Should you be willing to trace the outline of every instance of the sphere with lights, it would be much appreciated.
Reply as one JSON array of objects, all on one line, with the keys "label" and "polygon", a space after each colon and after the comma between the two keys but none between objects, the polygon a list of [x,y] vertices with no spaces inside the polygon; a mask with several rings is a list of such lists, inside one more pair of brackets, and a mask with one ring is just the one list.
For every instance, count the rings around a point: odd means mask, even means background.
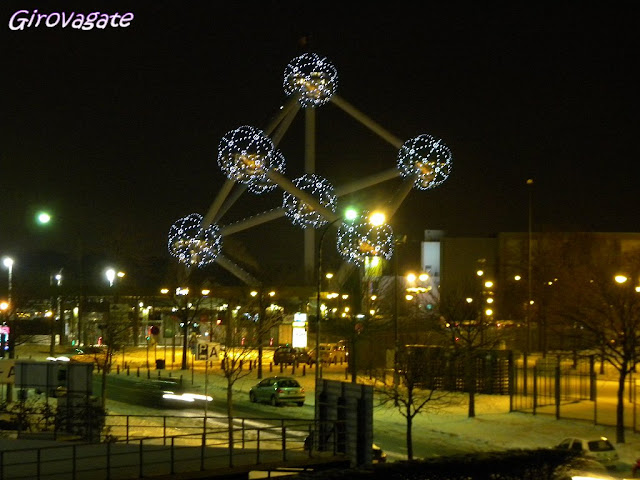
[{"label": "sphere with lights", "polygon": [[347,262],[359,265],[364,264],[366,258],[375,256],[384,258],[388,260],[393,256],[394,248],[394,238],[393,231],[390,225],[384,223],[380,225],[374,225],[369,221],[370,212],[364,212],[353,221],[346,221],[340,225],[337,235],[337,249],[339,253]]},{"label": "sphere with lights", "polygon": [[191,267],[192,266],[203,267],[213,262],[219,254],[222,247],[222,237],[219,231],[219,227],[214,224],[205,229],[202,228],[202,222],[203,218],[200,214],[194,213],[182,218],[174,223],[170,228],[168,238],[168,248],[171,255],[177,258],[179,262]]},{"label": "sphere with lights", "polygon": [[262,179],[270,167],[274,157],[275,146],[272,141],[263,131],[251,126],[242,126],[225,134],[219,143],[218,154],[218,164],[223,172],[229,179],[248,185],[257,180]]},{"label": "sphere with lights", "polygon": [[[251,193],[260,194],[274,190],[278,185],[269,179],[265,172],[264,174],[254,176],[252,180],[248,185],[247,188]],[[284,156],[281,151],[276,149],[273,155],[270,167],[273,170],[281,174],[285,174],[285,168],[286,164]]]},{"label": "sphere with lights", "polygon": [[326,58],[313,53],[305,53],[293,59],[285,68],[283,85],[286,96],[297,95],[301,106],[305,107],[317,107],[323,105],[328,102],[337,89],[338,79],[337,71],[334,65]]},{"label": "sphere with lights", "polygon": [[[285,210],[285,214],[291,221],[295,225],[305,228],[317,228],[327,223],[327,221],[323,216],[316,212],[314,208],[301,200],[289,192],[285,192],[283,196],[283,207]],[[334,192],[334,186],[326,179],[316,174],[306,174],[294,180],[293,184],[299,189],[311,195],[324,207],[332,212],[336,212],[337,196]]]},{"label": "sphere with lights", "polygon": [[434,188],[440,185],[449,177],[452,166],[452,154],[450,149],[439,139],[427,134],[423,134],[405,142],[400,149],[398,153],[397,166],[403,178],[416,176],[415,187],[421,190],[425,190]]}]

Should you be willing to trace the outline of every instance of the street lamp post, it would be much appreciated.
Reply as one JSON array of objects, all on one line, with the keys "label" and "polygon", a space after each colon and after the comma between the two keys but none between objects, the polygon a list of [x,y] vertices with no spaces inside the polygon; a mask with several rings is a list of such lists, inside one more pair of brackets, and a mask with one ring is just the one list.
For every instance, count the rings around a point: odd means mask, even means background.
[{"label": "street lamp post", "polygon": [[[331,226],[343,218],[338,217],[325,226],[320,236],[319,241],[317,265],[317,285],[316,308],[316,330],[315,363],[315,374],[316,392],[317,390],[317,386],[320,376],[319,372],[320,366],[320,351],[319,347],[320,343],[321,308],[321,294],[322,272],[323,239]],[[317,418],[317,409],[316,407],[316,420]],[[316,398],[316,405],[318,402]]]},{"label": "street lamp post", "polygon": [[14,262],[14,260],[10,257],[6,257],[2,260],[4,265],[8,270],[8,300],[9,306],[11,306],[12,296],[12,270]]},{"label": "street lamp post", "polygon": [[528,186],[528,228],[527,253],[528,257],[527,264],[528,262],[527,289],[527,301],[525,306],[527,337],[527,347],[526,349],[527,353],[531,353],[532,347],[531,315],[532,278],[532,197],[533,179],[527,179],[526,183]]}]

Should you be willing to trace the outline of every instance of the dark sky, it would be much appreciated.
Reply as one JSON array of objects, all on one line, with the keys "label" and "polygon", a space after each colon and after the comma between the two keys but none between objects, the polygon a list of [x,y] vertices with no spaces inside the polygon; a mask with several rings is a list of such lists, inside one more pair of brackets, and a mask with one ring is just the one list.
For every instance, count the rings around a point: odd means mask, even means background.
[{"label": "dark sky", "polygon": [[[309,35],[310,50],[329,58],[339,71],[339,95],[403,141],[426,132],[442,139],[454,153],[451,178],[435,190],[411,192],[394,218],[395,229],[419,240],[424,229],[441,229],[453,234],[488,234],[528,229],[528,177],[535,180],[531,195],[534,227],[604,231],[638,231],[638,140],[637,21],[629,2],[614,2],[605,7],[572,2],[489,5],[485,2],[444,2],[447,6],[393,2],[378,8],[371,1],[345,6],[338,2],[221,2],[135,1],[83,2],[11,0],[2,2],[2,47],[0,252],[17,254],[29,248],[73,248],[80,238],[85,244],[143,255],[166,256],[166,235],[172,223],[191,212],[205,214],[225,179],[216,162],[218,143],[225,133],[244,124],[263,128],[286,100],[281,80],[287,62],[305,51],[298,40]],[[339,185],[395,166],[397,150],[330,103],[317,110],[317,171]],[[7,24],[16,10],[41,12],[131,12],[136,16],[129,27],[85,30],[40,27],[11,32]],[[282,219],[237,236],[264,262],[300,262],[302,231]],[[303,117],[300,113],[281,144],[289,179],[303,174]],[[281,205],[281,192],[261,197],[244,195],[220,224]],[[57,216],[58,224],[46,233],[33,228],[33,213],[43,207]],[[398,183],[390,182],[348,201],[361,202],[390,197]]]}]

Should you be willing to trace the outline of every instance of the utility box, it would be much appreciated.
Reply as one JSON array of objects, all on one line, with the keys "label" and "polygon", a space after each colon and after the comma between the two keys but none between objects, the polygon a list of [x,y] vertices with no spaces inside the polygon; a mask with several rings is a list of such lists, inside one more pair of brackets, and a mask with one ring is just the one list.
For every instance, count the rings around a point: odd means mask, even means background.
[{"label": "utility box", "polygon": [[78,396],[88,396],[92,394],[92,385],[93,363],[73,363],[65,362],[17,360],[15,364],[15,388],[20,389],[33,389],[39,392],[45,392],[48,397],[57,397],[63,394]]},{"label": "utility box", "polygon": [[33,394],[56,398],[57,402],[55,425],[55,433],[70,435],[89,442],[98,442],[104,425],[104,413],[92,395],[93,391],[93,363],[76,363],[52,361],[39,361],[17,360],[15,364],[15,387],[18,391],[18,398],[23,401]]},{"label": "utility box", "polygon": [[317,446],[321,451],[327,447],[326,443],[335,437],[338,452],[346,454],[350,459],[352,467],[367,466],[371,465],[373,460],[373,387],[368,385],[343,382],[331,380],[319,379],[316,389],[320,430],[317,434]]}]

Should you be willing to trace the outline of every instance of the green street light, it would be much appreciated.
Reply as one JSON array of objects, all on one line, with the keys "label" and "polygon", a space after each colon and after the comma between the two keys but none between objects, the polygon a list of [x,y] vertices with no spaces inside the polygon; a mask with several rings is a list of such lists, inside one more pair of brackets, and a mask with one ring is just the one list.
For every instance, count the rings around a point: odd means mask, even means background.
[{"label": "green street light", "polygon": [[40,224],[42,225],[46,225],[50,223],[52,219],[51,215],[49,213],[42,211],[43,212],[38,212],[36,215],[36,221]]}]

